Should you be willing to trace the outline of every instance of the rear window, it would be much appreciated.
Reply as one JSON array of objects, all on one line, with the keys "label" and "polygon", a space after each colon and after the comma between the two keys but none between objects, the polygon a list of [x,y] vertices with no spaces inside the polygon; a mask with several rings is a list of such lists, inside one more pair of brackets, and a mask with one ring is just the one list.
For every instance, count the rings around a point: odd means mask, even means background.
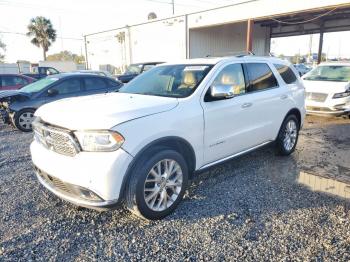
[{"label": "rear window", "polygon": [[260,91],[266,89],[278,87],[278,84],[276,79],[268,64],[262,63],[249,63],[245,64],[246,67],[248,72],[249,80],[248,92]]},{"label": "rear window", "polygon": [[286,84],[291,84],[296,82],[297,80],[297,78],[294,73],[292,69],[287,65],[278,64],[274,64],[274,65],[279,73]]}]

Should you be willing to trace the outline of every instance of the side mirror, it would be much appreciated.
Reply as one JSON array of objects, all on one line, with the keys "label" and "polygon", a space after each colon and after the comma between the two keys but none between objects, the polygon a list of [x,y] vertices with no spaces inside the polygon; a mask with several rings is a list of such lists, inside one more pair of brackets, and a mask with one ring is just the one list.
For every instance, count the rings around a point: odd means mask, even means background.
[{"label": "side mirror", "polygon": [[234,96],[234,94],[232,86],[228,85],[214,85],[210,87],[210,93],[213,98],[220,99],[226,99],[233,98]]},{"label": "side mirror", "polygon": [[50,97],[58,95],[58,91],[55,89],[50,89],[47,91],[48,95],[49,97],[50,95]]}]

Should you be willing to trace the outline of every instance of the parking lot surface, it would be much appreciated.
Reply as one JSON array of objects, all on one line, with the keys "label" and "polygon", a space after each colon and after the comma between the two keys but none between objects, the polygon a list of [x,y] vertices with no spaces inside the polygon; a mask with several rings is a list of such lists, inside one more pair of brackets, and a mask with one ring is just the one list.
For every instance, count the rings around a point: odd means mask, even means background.
[{"label": "parking lot surface", "polygon": [[134,217],[122,208],[113,211],[99,212],[76,207],[57,198],[41,186],[35,177],[31,164],[29,146],[33,135],[19,132],[0,124],[0,260],[65,260],[138,260],[151,261],[158,260],[171,261],[175,260],[194,261],[206,260],[273,261],[289,260],[302,261],[349,261],[350,254],[350,119],[308,117],[301,133],[297,150],[291,157],[277,157],[272,147],[267,147],[214,167],[196,176],[193,180],[184,200],[173,214],[162,221],[146,222]]}]

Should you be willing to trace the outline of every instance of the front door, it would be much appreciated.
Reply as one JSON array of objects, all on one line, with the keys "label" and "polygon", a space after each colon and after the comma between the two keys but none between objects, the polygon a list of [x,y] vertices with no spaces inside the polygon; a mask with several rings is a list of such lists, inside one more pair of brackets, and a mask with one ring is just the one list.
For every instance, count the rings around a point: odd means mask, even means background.
[{"label": "front door", "polygon": [[205,127],[204,138],[204,163],[208,164],[242,151],[255,145],[260,142],[258,137],[254,136],[256,132],[256,116],[253,109],[254,101],[247,92],[247,87],[242,64],[238,63],[234,63],[225,66],[218,74],[211,85],[230,85],[235,95],[232,99],[214,100],[210,95],[210,87],[207,91],[202,105],[204,112]]}]

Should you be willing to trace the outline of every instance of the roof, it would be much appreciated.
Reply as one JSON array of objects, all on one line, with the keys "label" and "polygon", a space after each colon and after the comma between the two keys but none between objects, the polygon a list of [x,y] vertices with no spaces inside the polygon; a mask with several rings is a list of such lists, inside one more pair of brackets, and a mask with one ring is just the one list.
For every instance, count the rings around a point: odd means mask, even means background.
[{"label": "roof", "polygon": [[150,65],[161,64],[165,62],[141,62],[139,63],[133,63],[130,65]]},{"label": "roof", "polygon": [[180,64],[188,64],[209,65],[214,65],[222,61],[237,61],[250,60],[259,61],[257,60],[264,61],[269,61],[277,63],[290,64],[288,61],[280,59],[280,58],[265,56],[245,55],[240,55],[242,56],[237,56],[217,57],[198,58],[192,59],[188,59],[169,62],[165,63],[165,65]]},{"label": "roof", "polygon": [[2,76],[17,76],[29,79],[36,80],[35,78],[28,76],[24,74],[9,73],[3,73],[5,74],[0,74],[0,78]]},{"label": "roof", "polygon": [[99,74],[85,73],[69,72],[67,73],[65,73],[55,74],[47,76],[49,78],[57,78],[59,79],[67,77],[78,76],[87,76],[92,77],[90,76],[99,77],[104,77],[106,76],[97,75]]}]

